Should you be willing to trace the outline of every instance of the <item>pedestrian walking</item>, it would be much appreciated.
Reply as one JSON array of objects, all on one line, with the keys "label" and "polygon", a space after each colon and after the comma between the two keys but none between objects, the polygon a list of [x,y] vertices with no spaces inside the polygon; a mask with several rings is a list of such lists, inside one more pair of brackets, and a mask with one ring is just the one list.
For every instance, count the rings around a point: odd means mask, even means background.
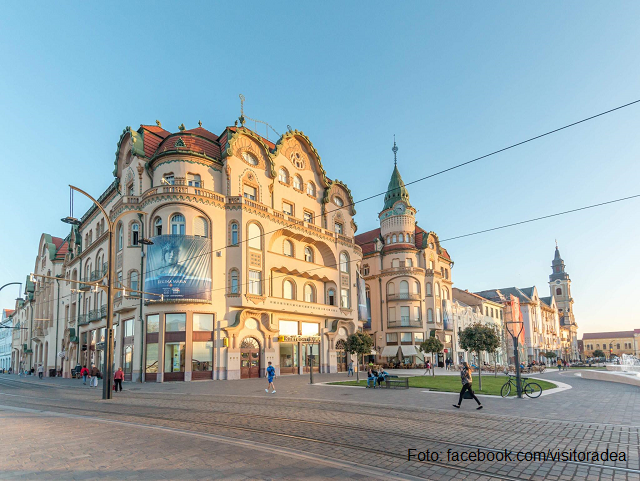
[{"label": "pedestrian walking", "polygon": [[86,385],[87,377],[88,377],[90,373],[89,369],[85,366],[83,366],[80,372],[80,376],[81,375],[83,380],[83,384]]},{"label": "pedestrian walking", "polygon": [[99,369],[94,365],[93,364],[91,369],[90,376],[91,376],[90,385],[92,387],[97,387],[98,385],[98,380],[101,375]]},{"label": "pedestrian walking", "polygon": [[557,362],[558,371],[561,371],[562,367],[562,362],[559,358]]},{"label": "pedestrian walking", "polygon": [[268,366],[266,370],[268,382],[268,388],[265,389],[265,392],[269,393],[269,388],[273,389],[272,394],[276,392],[275,387],[273,382],[276,376],[275,373],[275,369],[272,365],[272,364],[269,360],[268,365]]},{"label": "pedestrian walking", "polygon": [[477,409],[479,410],[483,408],[482,404],[476,396],[472,388],[472,376],[470,372],[470,367],[468,363],[464,361],[463,365],[463,369],[461,371],[461,376],[462,388],[459,397],[459,403],[452,406],[460,409],[463,398],[465,391],[468,391],[472,397],[477,403],[478,405]]},{"label": "pedestrian walking", "polygon": [[43,379],[43,377],[44,369],[42,364],[39,364],[37,370],[38,375],[39,379]]},{"label": "pedestrian walking", "polygon": [[424,375],[427,375],[429,372],[431,368],[430,360],[429,362],[427,359],[425,366],[425,371]]},{"label": "pedestrian walking", "polygon": [[353,362],[354,361],[350,361],[348,367],[348,377],[354,375]]},{"label": "pedestrian walking", "polygon": [[114,375],[114,382],[115,392],[122,391],[122,383],[124,379],[124,373],[121,366],[120,366]]}]

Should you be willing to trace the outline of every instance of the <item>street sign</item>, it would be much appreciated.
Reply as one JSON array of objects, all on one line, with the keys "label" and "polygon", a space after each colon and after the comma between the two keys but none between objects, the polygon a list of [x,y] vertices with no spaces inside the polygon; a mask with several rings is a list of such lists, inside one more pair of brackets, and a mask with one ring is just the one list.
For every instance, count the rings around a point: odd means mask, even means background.
[{"label": "street sign", "polygon": [[278,342],[295,342],[310,343],[314,344],[320,342],[320,336],[312,336],[290,335],[282,335],[278,337]]}]

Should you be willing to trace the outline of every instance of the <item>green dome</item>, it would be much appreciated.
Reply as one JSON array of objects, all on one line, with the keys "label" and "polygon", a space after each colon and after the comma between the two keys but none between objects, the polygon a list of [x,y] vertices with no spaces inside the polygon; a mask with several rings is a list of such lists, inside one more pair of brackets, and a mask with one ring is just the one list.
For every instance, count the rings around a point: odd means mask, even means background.
[{"label": "green dome", "polygon": [[385,200],[383,211],[392,208],[395,203],[400,200],[404,201],[408,207],[410,206],[408,189],[407,191],[396,164],[394,168],[388,187],[384,200]]}]

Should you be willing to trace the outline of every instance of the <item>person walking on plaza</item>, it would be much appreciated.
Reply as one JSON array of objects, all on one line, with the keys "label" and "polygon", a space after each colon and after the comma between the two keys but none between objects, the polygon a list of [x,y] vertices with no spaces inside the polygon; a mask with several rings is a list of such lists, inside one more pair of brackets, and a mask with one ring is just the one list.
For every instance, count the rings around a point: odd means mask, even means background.
[{"label": "person walking on plaza", "polygon": [[38,375],[39,379],[43,379],[44,368],[43,368],[42,364],[39,364],[37,370]]},{"label": "person walking on plaza", "polygon": [[558,371],[561,371],[562,367],[562,362],[559,358],[557,362]]},{"label": "person walking on plaza", "polygon": [[80,374],[82,377],[83,381],[83,385],[86,385],[87,377],[88,377],[90,373],[89,368],[88,370],[86,366],[83,366],[80,372]]},{"label": "person walking on plaza", "polygon": [[122,383],[124,379],[124,373],[121,366],[120,366],[114,375],[114,382],[115,392],[122,391]]},{"label": "person walking on plaza", "polygon": [[348,377],[354,375],[353,362],[354,361],[350,361],[348,367]]},{"label": "person walking on plaza", "polygon": [[483,408],[482,404],[476,396],[472,388],[472,376],[470,371],[470,367],[468,363],[464,361],[463,365],[463,369],[461,371],[461,376],[462,388],[459,397],[459,403],[452,406],[460,409],[463,398],[465,391],[469,392],[478,405],[477,409],[479,410]]},{"label": "person walking on plaza", "polygon": [[98,369],[95,365],[92,365],[91,371],[90,374],[91,377],[90,384],[91,387],[97,387],[98,385],[98,380],[100,375],[100,371]]},{"label": "person walking on plaza", "polygon": [[276,392],[275,387],[273,383],[275,377],[276,377],[275,373],[275,368],[273,367],[271,362],[269,360],[268,365],[268,366],[266,370],[268,382],[268,388],[265,389],[265,392],[269,393],[269,388],[273,389],[272,394]]}]

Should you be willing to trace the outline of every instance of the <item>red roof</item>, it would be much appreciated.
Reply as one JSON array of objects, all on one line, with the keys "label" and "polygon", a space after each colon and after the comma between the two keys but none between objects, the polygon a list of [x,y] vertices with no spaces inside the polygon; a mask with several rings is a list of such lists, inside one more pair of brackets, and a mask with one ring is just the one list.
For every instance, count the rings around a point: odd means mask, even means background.
[{"label": "red roof", "polygon": [[614,338],[625,338],[634,336],[634,331],[613,331],[611,332],[585,333],[583,335],[583,339],[593,339]]},{"label": "red roof", "polygon": [[[167,151],[183,150],[201,153],[213,158],[219,159],[221,151],[220,147],[216,140],[212,140],[209,138],[204,138],[198,134],[190,133],[184,131],[167,136],[158,147],[154,155]],[[181,138],[185,146],[183,147],[178,147],[174,144],[179,141]],[[214,134],[208,133],[213,136]]]},{"label": "red roof", "polygon": [[[364,256],[375,251],[374,239],[381,237],[381,229],[378,228],[355,236],[355,241],[362,249]],[[416,248],[421,249],[423,245],[423,240],[428,233],[416,225],[415,243],[397,243],[386,245],[383,248],[385,252],[410,248]],[[441,247],[441,255],[450,260],[450,257],[446,249]]]},{"label": "red roof", "polygon": [[162,140],[166,138],[171,133],[157,126],[141,125],[141,128],[148,134],[144,135],[143,143],[145,155],[151,158],[156,151]]},{"label": "red roof", "polygon": [[5,317],[8,317],[14,314],[15,310],[7,309],[3,309]]},{"label": "red roof", "polygon": [[65,257],[67,253],[69,248],[69,244],[68,241],[64,241],[64,242],[57,250],[55,259],[58,259],[63,260]]},{"label": "red roof", "polygon": [[54,244],[56,248],[57,251],[63,243],[64,241],[64,239],[52,236],[52,241]]},{"label": "red roof", "polygon": [[381,229],[379,228],[355,236],[354,240],[362,249],[364,256],[375,251],[375,247],[374,240],[381,236]]}]

